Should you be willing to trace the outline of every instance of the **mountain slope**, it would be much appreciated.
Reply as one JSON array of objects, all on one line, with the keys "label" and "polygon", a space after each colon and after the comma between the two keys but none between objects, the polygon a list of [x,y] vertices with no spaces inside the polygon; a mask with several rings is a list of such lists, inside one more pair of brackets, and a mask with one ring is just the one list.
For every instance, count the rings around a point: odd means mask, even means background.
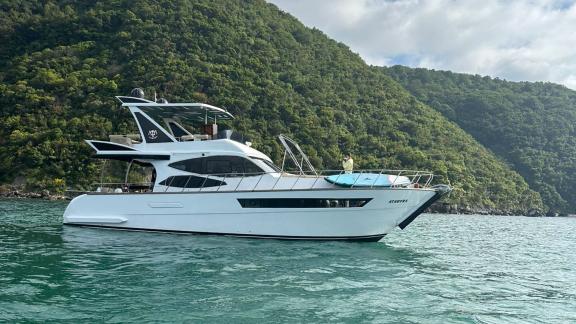
[{"label": "mountain slope", "polygon": [[421,101],[429,105],[460,126],[486,147],[505,160],[522,175],[534,190],[540,193],[544,201],[553,211],[572,212],[576,211],[576,180],[574,176],[576,172],[576,92],[559,85],[547,83],[512,82],[492,78],[441,71],[417,69],[396,66],[385,69],[385,73],[399,82]]},{"label": "mountain slope", "polygon": [[498,160],[457,126],[419,102],[389,77],[369,67],[345,46],[329,39],[320,31],[307,29],[295,19],[263,1],[139,1],[137,5],[130,1],[104,1],[86,2],[61,0],[52,2],[5,2],[0,5],[1,40],[5,45],[0,50],[0,148],[1,182],[8,183],[23,177],[29,187],[53,187],[64,182],[69,186],[86,185],[97,178],[98,168],[89,158],[89,148],[80,141],[87,138],[106,138],[107,134],[131,131],[130,117],[113,99],[112,95],[127,94],[132,87],[143,87],[149,93],[155,91],[172,101],[198,100],[225,107],[238,117],[232,126],[254,138],[254,146],[279,161],[281,150],[275,136],[281,133],[289,134],[301,143],[316,166],[338,169],[343,150],[353,152],[357,167],[372,168],[379,167],[434,170],[457,188],[450,198],[453,203],[518,212],[543,208],[539,195],[530,189],[521,177]]}]

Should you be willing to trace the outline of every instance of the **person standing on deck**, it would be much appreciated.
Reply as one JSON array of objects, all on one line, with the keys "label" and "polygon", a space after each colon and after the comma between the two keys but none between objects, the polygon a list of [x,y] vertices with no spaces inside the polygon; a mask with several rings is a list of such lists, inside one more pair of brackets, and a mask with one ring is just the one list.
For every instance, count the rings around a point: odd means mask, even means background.
[{"label": "person standing on deck", "polygon": [[351,174],[353,170],[353,160],[350,155],[351,154],[346,154],[342,163],[343,168],[346,174]]}]

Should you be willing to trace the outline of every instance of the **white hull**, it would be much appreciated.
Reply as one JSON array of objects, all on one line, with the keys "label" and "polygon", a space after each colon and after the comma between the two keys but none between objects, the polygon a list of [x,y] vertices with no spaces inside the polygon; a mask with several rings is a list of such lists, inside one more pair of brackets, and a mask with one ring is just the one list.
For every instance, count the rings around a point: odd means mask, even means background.
[{"label": "white hull", "polygon": [[[368,240],[377,241],[392,230],[407,218],[413,218],[422,211],[421,207],[438,198],[437,191],[431,189],[391,188],[389,189],[357,189],[248,191],[220,192],[145,193],[91,194],[80,196],[71,201],[64,214],[64,224],[103,227],[121,229],[232,235],[268,238],[338,240]],[[326,207],[304,208],[300,207],[256,208],[242,207],[238,199],[278,199],[282,200],[299,199],[331,200],[358,199],[370,200],[363,207]]]}]

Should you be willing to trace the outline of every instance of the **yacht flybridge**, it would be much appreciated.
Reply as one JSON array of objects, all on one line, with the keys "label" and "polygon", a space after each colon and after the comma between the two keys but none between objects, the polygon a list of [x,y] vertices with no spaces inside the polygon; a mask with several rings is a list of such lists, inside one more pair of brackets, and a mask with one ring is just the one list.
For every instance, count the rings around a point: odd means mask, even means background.
[{"label": "yacht flybridge", "polygon": [[[201,103],[169,103],[164,100],[157,102],[144,99],[141,92],[137,91],[130,96],[115,97],[131,112],[139,131],[138,135],[110,135],[110,141],[87,140],[88,144],[94,149],[96,158],[125,161],[128,165],[124,181],[117,183],[98,183],[94,190],[72,200],[64,213],[64,224],[117,229],[228,235],[260,238],[377,241],[398,226],[403,229],[435,201],[451,190],[445,185],[432,186],[433,174],[428,172],[401,170],[359,170],[349,174],[342,171],[320,171],[315,169],[298,145],[288,137],[280,135],[280,141],[284,148],[284,160],[279,168],[268,156],[253,148],[246,138],[231,130],[218,130],[218,123],[233,119],[232,115],[224,109]],[[145,181],[135,183],[128,181],[130,169],[136,165],[147,166],[152,170]]]}]

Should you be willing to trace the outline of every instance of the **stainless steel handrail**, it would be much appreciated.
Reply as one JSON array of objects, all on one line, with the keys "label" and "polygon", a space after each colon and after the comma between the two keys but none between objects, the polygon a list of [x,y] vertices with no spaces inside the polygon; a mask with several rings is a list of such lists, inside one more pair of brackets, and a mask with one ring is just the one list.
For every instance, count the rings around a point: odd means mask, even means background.
[{"label": "stainless steel handrail", "polygon": [[290,190],[293,190],[296,185],[298,182],[302,174],[298,174],[298,176],[296,180],[291,187]]},{"label": "stainless steel handrail", "polygon": [[371,186],[372,189],[381,175],[382,173],[382,172],[381,170],[378,175],[375,179]]},{"label": "stainless steel handrail", "polygon": [[350,187],[351,188],[353,188],[355,184],[356,184],[362,175],[363,174],[363,170],[361,170],[360,174],[357,176],[353,183]]},{"label": "stainless steel handrail", "polygon": [[[333,190],[343,189],[339,187],[317,187],[318,181],[324,178],[328,175],[337,175],[335,181],[337,182],[342,176],[346,174],[344,170],[327,170],[303,172],[300,170],[296,170],[296,174],[291,174],[287,172],[271,172],[243,173],[241,177],[237,174],[225,174],[181,175],[175,174],[171,175],[167,178],[168,182],[163,185],[157,184],[160,190],[165,192],[172,191],[177,188],[171,186],[175,181],[177,176],[187,176],[184,186],[180,191],[202,191],[207,188],[208,179],[213,179],[220,182],[215,191],[219,191],[223,188],[228,191],[227,186],[234,186],[230,191],[288,190],[301,189],[312,189]],[[429,188],[434,180],[434,174],[428,171],[408,170],[368,169],[358,170],[351,173],[357,176],[354,181],[348,189],[385,188],[411,187],[412,188]],[[135,183],[109,182],[111,183],[94,183],[98,188],[107,190],[119,188],[123,189],[135,185],[145,185],[151,188],[153,184],[149,182]],[[358,181],[364,174],[377,174],[370,185],[362,186],[357,186]],[[381,187],[376,185],[378,181],[384,175],[393,175],[395,178],[390,185]],[[188,188],[191,178],[200,176],[205,179],[198,188]],[[272,183],[261,186],[264,176],[272,173],[276,178]],[[407,177],[410,183],[399,183],[401,177]],[[246,181],[253,176],[260,176],[253,182]],[[306,185],[306,181],[301,180],[315,178],[310,184]],[[294,183],[287,179],[295,179]],[[241,185],[248,183],[245,188]],[[282,185],[282,179],[286,182]],[[211,188],[217,185],[210,185]],[[237,183],[233,180],[238,179]],[[223,184],[226,179],[228,182]]]},{"label": "stainless steel handrail", "polygon": [[223,183],[225,183],[226,178],[226,174],[225,174],[222,180],[223,181],[220,181],[218,188],[216,191],[220,191],[222,184]]},{"label": "stainless steel handrail", "polygon": [[252,191],[256,191],[256,189],[258,185],[262,179],[264,175],[265,174],[261,174],[258,181],[253,188]]}]

